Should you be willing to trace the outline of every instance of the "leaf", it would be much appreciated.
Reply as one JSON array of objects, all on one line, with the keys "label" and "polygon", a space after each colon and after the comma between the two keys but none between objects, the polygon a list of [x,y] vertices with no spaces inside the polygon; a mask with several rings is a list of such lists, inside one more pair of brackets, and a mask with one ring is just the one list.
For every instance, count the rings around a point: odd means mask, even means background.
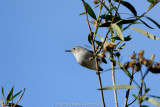
[{"label": "leaf", "polygon": [[[115,16],[104,14],[100,16],[100,18],[108,20],[113,20],[111,19]],[[113,19],[117,21],[120,20],[121,20],[121,18],[117,16]]]},{"label": "leaf", "polygon": [[133,27],[129,27],[132,29],[146,36],[151,39],[156,40],[160,39],[159,38],[149,33],[144,30],[137,28]]},{"label": "leaf", "polygon": [[131,78],[131,75],[129,71],[125,69],[123,64],[119,61],[118,60],[118,65],[119,65],[122,70],[123,68],[123,70],[125,73],[126,74]]},{"label": "leaf", "polygon": [[134,94],[132,94],[133,97],[138,100],[138,97]]},{"label": "leaf", "polygon": [[154,1],[152,0],[146,0],[149,1],[147,2],[154,3]]},{"label": "leaf", "polygon": [[[137,16],[137,13],[135,9],[130,3],[125,1],[121,1],[120,3],[126,7],[136,16]],[[113,1],[119,2],[119,0],[115,0]]]},{"label": "leaf", "polygon": [[119,84],[119,85],[108,86],[98,90],[106,90],[119,89],[131,89],[138,88],[136,86],[123,84]]},{"label": "leaf", "polygon": [[[86,13],[84,12],[83,12],[78,15],[84,15]],[[98,7],[100,5],[98,5],[93,8],[91,9],[94,9]]]},{"label": "leaf", "polygon": [[[124,37],[124,41],[129,41],[133,38],[130,37],[131,35],[126,36],[128,37]],[[119,40],[121,40],[120,37],[116,36],[117,37],[113,37],[112,39]]]},{"label": "leaf", "polygon": [[[118,25],[121,24],[127,24],[134,23],[135,22],[134,18],[133,20],[127,20],[121,19],[123,20],[116,22],[118,21],[112,21]],[[106,22],[108,23],[104,23],[99,26],[100,27],[109,27],[111,23],[112,22]]]},{"label": "leaf", "polygon": [[104,39],[101,35],[97,34],[97,35],[103,43]]},{"label": "leaf", "polygon": [[10,89],[12,90],[8,93],[7,100],[8,102],[11,97],[13,93],[14,86]]},{"label": "leaf", "polygon": [[10,98],[9,101],[10,101],[19,95],[22,91],[22,90],[17,93],[18,94],[13,95],[13,98]]},{"label": "leaf", "polygon": [[141,22],[149,28],[151,29],[155,29],[153,28],[147,24],[147,23],[140,19],[139,19]]},{"label": "leaf", "polygon": [[95,41],[100,47],[102,44],[102,42],[95,40]]},{"label": "leaf", "polygon": [[85,8],[87,12],[93,19],[97,20],[96,16],[94,12],[88,3],[87,3],[83,0],[82,1],[84,4]]},{"label": "leaf", "polygon": [[160,99],[160,97],[159,96],[149,95],[148,96],[155,98]]},{"label": "leaf", "polygon": [[122,50],[125,46],[125,42],[123,45],[116,49],[114,50],[117,51]]},{"label": "leaf", "polygon": [[141,107],[148,107],[150,106],[145,105],[141,105]]},{"label": "leaf", "polygon": [[91,37],[93,37],[93,31],[92,34],[88,34],[88,41],[92,46],[92,42]]},{"label": "leaf", "polygon": [[152,98],[147,97],[146,100],[150,103],[156,106],[160,107],[160,102]]},{"label": "leaf", "polygon": [[1,99],[0,101],[0,105],[3,105],[3,101]]},{"label": "leaf", "polygon": [[155,21],[149,17],[145,17],[151,21],[160,29],[160,24],[159,24]]},{"label": "leaf", "polygon": [[[22,107],[24,106],[17,105],[14,107]],[[7,106],[11,107],[11,104],[10,102]],[[15,103],[12,104],[13,106],[14,104]]]},{"label": "leaf", "polygon": [[118,24],[113,24],[111,25],[113,29],[114,29],[116,33],[120,38],[123,42],[124,40],[124,38],[122,33],[120,29],[117,25]]}]

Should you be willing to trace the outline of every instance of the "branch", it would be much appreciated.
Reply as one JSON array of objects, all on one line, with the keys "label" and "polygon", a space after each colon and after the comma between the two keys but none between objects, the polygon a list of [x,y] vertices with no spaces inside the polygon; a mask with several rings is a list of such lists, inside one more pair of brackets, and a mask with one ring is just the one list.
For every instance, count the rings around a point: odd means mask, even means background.
[{"label": "branch", "polygon": [[[96,64],[96,68],[99,81],[100,89],[102,89],[102,84],[99,70],[98,69],[98,57],[96,56],[95,58]],[[84,6],[86,17],[87,23],[90,31],[90,35],[92,35],[92,31],[90,26],[88,18],[87,11],[84,4],[84,0],[82,0]],[[93,37],[91,37],[92,41],[92,46],[94,54],[94,57],[96,55],[95,48],[94,44],[94,40]],[[102,98],[103,107],[105,107],[104,97],[103,92],[103,90],[99,90],[101,91],[101,100]],[[96,19],[99,20],[99,19],[100,18]],[[95,37],[95,32],[94,35]]]},{"label": "branch", "polygon": [[25,87],[24,90],[22,94],[20,96],[18,100],[14,105],[13,107],[17,107],[16,106],[21,99],[24,94],[25,90]]},{"label": "branch", "polygon": [[[130,89],[128,89],[126,93],[125,102],[125,107],[128,107],[127,103],[128,101]],[[132,72],[129,85],[131,85],[133,80],[134,70],[134,66],[132,69]]]}]

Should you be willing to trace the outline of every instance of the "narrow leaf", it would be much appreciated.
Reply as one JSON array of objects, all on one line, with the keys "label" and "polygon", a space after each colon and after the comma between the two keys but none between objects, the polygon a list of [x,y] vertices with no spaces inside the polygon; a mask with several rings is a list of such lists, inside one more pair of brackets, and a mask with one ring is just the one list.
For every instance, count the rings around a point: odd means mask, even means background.
[{"label": "narrow leaf", "polygon": [[118,24],[112,24],[112,28],[114,29],[116,33],[120,38],[123,42],[124,40],[124,38],[122,33],[120,29],[117,25]]},{"label": "narrow leaf", "polygon": [[18,94],[13,95],[13,98],[10,98],[9,101],[10,101],[19,95],[22,91],[22,90],[17,93]]},{"label": "narrow leaf", "polygon": [[[129,41],[133,38],[130,37],[131,35],[126,36],[128,37],[124,37],[124,41]],[[122,40],[117,36],[115,37],[111,38],[117,40]]]},{"label": "narrow leaf", "polygon": [[[137,16],[137,13],[135,9],[130,3],[125,1],[121,1],[121,4],[125,6],[127,8],[136,16]],[[119,0],[115,0],[113,1],[119,2]]]},{"label": "narrow leaf", "polygon": [[145,105],[141,105],[141,107],[148,107],[150,106]]},{"label": "narrow leaf", "polygon": [[148,95],[149,96],[155,98],[160,99],[160,96]]},{"label": "narrow leaf", "polygon": [[132,94],[133,97],[138,100],[138,97],[134,94]]},{"label": "narrow leaf", "polygon": [[[18,105],[14,106],[17,107],[22,107],[24,106]],[[11,104],[10,102],[7,106],[11,107]],[[14,104],[15,103],[12,104],[13,106]]]},{"label": "narrow leaf", "polygon": [[94,12],[88,3],[87,3],[83,0],[81,1],[83,2],[88,14],[94,19],[96,20],[97,19],[95,13]]},{"label": "narrow leaf", "polygon": [[118,65],[119,65],[122,70],[123,68],[123,70],[125,73],[126,74],[131,78],[131,75],[129,71],[125,69],[123,64],[119,61],[118,60]]},{"label": "narrow leaf", "polygon": [[97,34],[97,35],[103,43],[104,39],[101,35]]},{"label": "narrow leaf", "polygon": [[116,49],[114,50],[117,51],[122,50],[125,46],[125,42],[123,45]]},{"label": "narrow leaf", "polygon": [[160,29],[160,24],[159,24],[155,21],[149,17],[145,17],[151,21]]},{"label": "narrow leaf", "polygon": [[140,19],[139,19],[144,25],[151,29],[155,29],[153,28],[147,24],[147,23]]},{"label": "narrow leaf", "polygon": [[132,29],[146,36],[151,39],[156,40],[160,39],[159,38],[149,33],[144,30],[137,28],[133,27],[129,27]]},{"label": "narrow leaf", "polygon": [[[102,88],[102,90],[106,90],[119,89],[133,89],[138,87],[130,85],[122,84],[117,85],[109,86]],[[99,90],[100,90],[100,89],[99,88]]]},{"label": "narrow leaf", "polygon": [[12,90],[8,93],[7,100],[8,102],[11,97],[13,92],[14,86],[10,89]]},{"label": "narrow leaf", "polygon": [[146,98],[147,101],[152,104],[156,106],[160,107],[160,102],[152,98]]},{"label": "narrow leaf", "polygon": [[[84,15],[86,13],[84,12],[83,12],[78,15]],[[98,7],[100,5],[98,5],[93,8],[91,9],[94,9]]]}]

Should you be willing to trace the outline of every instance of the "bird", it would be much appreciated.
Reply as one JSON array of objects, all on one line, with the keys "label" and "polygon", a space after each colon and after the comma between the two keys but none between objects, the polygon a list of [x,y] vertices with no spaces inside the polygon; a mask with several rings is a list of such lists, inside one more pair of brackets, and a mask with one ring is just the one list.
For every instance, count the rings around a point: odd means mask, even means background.
[{"label": "bird", "polygon": [[[91,60],[89,60],[89,58],[94,57],[94,52],[85,48],[84,48],[80,46],[76,46],[74,47],[70,50],[66,50],[65,52],[71,52],[75,57],[78,63],[82,66],[92,70],[96,70],[96,63],[95,59]],[[102,63],[107,63],[107,62],[103,57],[102,59],[99,55],[98,57],[98,69],[99,71],[103,71],[103,70],[100,66],[101,63],[104,62]]]}]

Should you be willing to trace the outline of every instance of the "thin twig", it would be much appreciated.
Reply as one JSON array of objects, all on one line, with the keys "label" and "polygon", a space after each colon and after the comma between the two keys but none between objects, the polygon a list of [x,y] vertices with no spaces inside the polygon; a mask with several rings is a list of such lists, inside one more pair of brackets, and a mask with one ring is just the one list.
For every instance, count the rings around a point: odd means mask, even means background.
[{"label": "thin twig", "polygon": [[[128,89],[126,93],[125,102],[125,106],[123,107],[128,107],[127,103],[128,101],[130,89]],[[131,85],[133,80],[134,72],[134,66],[132,69],[132,72],[129,85]]]},{"label": "thin twig", "polygon": [[[113,86],[116,85],[115,80],[115,72],[114,63],[115,62],[111,61],[112,69],[112,78]],[[114,93],[115,103],[116,107],[118,107],[118,105],[117,94],[116,89],[114,89]],[[113,50],[111,54],[112,60],[113,58]]]},{"label": "thin twig", "polygon": [[[99,81],[100,89],[102,89],[102,84],[99,70],[98,69],[98,57],[95,57],[96,64],[96,68],[98,76]],[[90,36],[92,33],[92,32],[89,22],[88,18],[87,11],[84,4],[84,0],[82,0],[84,6],[86,17],[87,22],[90,32]],[[101,91],[101,97],[103,105],[103,107],[106,107],[105,104],[103,92],[103,90],[99,90]],[[93,37],[91,37],[92,41],[92,46],[94,54],[95,55],[96,54],[95,49]],[[98,18],[98,20],[99,20],[99,19]],[[94,33],[94,35],[95,35],[95,34]]]},{"label": "thin twig", "polygon": [[25,87],[23,91],[23,92],[20,96],[16,103],[15,103],[13,107],[17,107],[16,106],[21,99],[25,92]]}]

